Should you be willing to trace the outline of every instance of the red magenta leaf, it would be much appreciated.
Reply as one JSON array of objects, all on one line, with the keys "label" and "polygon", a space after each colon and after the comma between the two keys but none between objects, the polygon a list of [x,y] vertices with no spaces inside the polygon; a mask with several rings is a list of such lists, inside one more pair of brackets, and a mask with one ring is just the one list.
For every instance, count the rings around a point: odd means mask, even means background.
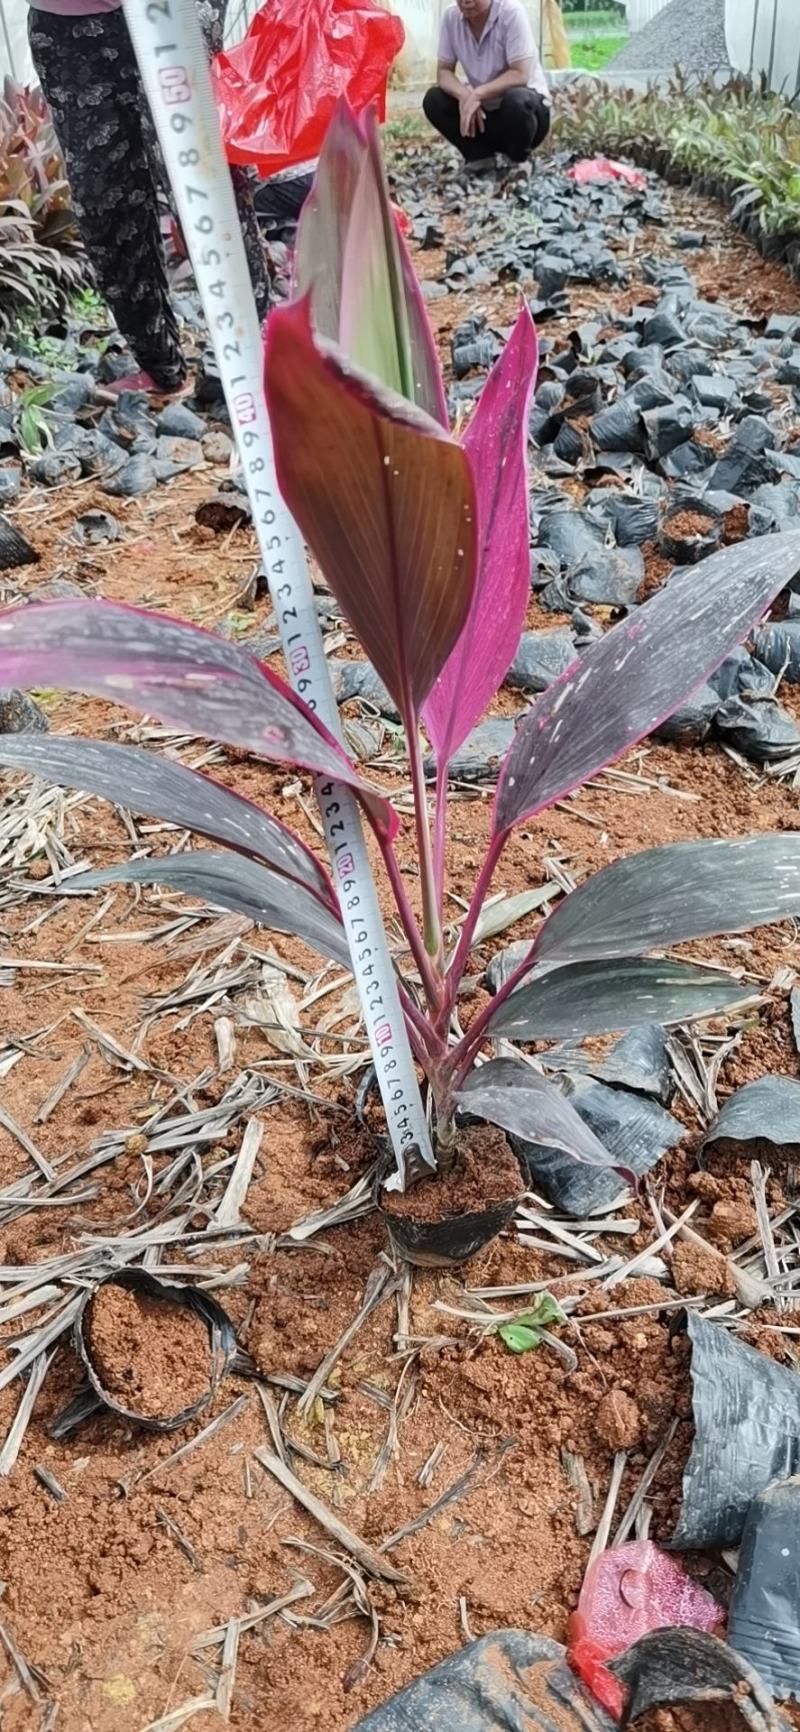
[{"label": "red magenta leaf", "polygon": [[447,763],[479,720],[500,685],[517,650],[530,592],[530,568],[527,485],[527,412],[538,364],[538,345],[535,326],[524,304],[509,342],[491,372],[463,441],[475,479],[478,513],[479,558],[476,585],[465,625],[425,704],[423,719],[439,764]]},{"label": "red magenta leaf", "polygon": [[274,310],[267,327],[266,386],[280,487],[330,586],[411,730],[421,707],[462,628],[473,594],[476,546],[475,497],[470,465],[462,449],[428,415],[349,366],[340,351],[313,339],[306,301]]},{"label": "red magenta leaf", "polygon": [[69,599],[29,604],[0,614],[0,686],[66,687],[140,710],[171,726],[247,750],[260,757],[293,763],[346,782],[359,792],[377,822],[392,829],[397,822],[386,802],[365,787],[335,740],[288,686],[241,648],[193,625],[118,603]]},{"label": "red magenta leaf", "polygon": [[493,824],[496,835],[551,805],[618,758],[648,734],[697,688],[744,637],[775,595],[800,568],[800,533],[795,531],[734,545],[704,560],[700,566],[681,568],[664,588],[591,647],[541,697],[518,728],[499,776]]}]

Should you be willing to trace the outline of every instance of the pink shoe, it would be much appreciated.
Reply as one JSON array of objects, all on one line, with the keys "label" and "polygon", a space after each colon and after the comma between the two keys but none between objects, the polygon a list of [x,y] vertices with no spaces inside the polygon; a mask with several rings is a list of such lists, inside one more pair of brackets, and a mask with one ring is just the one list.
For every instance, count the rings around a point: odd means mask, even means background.
[{"label": "pink shoe", "polygon": [[137,391],[154,392],[159,389],[150,375],[143,371],[138,371],[107,383],[104,388],[117,395],[125,391]]},{"label": "pink shoe", "polygon": [[139,371],[110,382],[103,388],[117,396],[124,391],[134,391],[145,392],[160,398],[178,399],[191,393],[195,385],[191,378],[184,379],[181,384],[171,388],[166,388],[157,384],[147,372]]}]

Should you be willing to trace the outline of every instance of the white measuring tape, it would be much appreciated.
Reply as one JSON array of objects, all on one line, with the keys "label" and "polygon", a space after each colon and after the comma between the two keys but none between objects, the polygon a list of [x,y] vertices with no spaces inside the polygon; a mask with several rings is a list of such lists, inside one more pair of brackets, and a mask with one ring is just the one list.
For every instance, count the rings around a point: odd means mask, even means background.
[{"label": "white measuring tape", "polygon": [[[170,179],[220,373],[292,686],[337,738],[342,737],[301,537],[280,495],[276,478],[271,431],[264,394],[262,339],[230,175],[223,151],[204,41],[194,0],[124,0],[125,14]],[[315,787],[332,862],[334,879],[392,1144],[401,1172],[412,1147],[433,1165],[427,1126],[355,796],[347,786],[317,777]]]}]

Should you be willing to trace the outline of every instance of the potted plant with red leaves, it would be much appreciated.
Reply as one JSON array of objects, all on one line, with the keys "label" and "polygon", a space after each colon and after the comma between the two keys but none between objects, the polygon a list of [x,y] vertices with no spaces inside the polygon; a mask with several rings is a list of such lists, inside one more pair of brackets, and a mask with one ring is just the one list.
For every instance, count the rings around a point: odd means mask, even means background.
[{"label": "potted plant with red leaves", "polygon": [[[281,489],[327,581],[402,716],[408,755],[421,886],[421,921],[411,906],[394,848],[398,821],[384,795],[370,786],[300,698],[242,648],[187,624],[113,603],[53,600],[0,615],[0,684],[74,688],[130,704],[167,724],[351,784],[373,829],[416,973],[401,980],[401,996],[414,1055],[429,1091],[437,1175],[417,1160],[387,1177],[381,1199],[395,1243],[416,1261],[457,1261],[473,1253],[509,1219],[524,1182],[499,1132],[566,1150],[574,1159],[609,1168],[613,1159],[558,1087],[523,1057],[490,1057],[490,1042],[570,1039],[713,1014],[742,998],[742,986],[727,973],[663,955],[679,942],[785,919],[800,912],[800,835],[667,845],[619,860],[584,881],[544,920],[523,959],[463,1032],[454,1014],[485,900],[510,835],[623,755],[676,709],[742,639],[800,565],[800,534],[775,535],[725,550],[684,571],[586,650],[522,717],[498,776],[487,849],[456,943],[448,952],[443,910],[447,866],[448,766],[493,698],[516,652],[529,596],[527,413],[537,365],[536,331],[524,306],[462,440],[449,430],[441,375],[420,289],[390,204],[375,125],[357,120],[343,105],[332,122],[298,236],[297,295],[269,318],[265,376]],[[323,863],[279,819],[204,776],[146,751],[75,738],[1,739],[0,762],[123,802],[134,811],[178,822],[215,846],[175,856],[128,862],[84,879],[87,887],[118,880],[166,883],[300,938],[326,956],[347,964],[345,881],[342,907]],[[424,780],[422,727],[436,759],[432,800]]]}]

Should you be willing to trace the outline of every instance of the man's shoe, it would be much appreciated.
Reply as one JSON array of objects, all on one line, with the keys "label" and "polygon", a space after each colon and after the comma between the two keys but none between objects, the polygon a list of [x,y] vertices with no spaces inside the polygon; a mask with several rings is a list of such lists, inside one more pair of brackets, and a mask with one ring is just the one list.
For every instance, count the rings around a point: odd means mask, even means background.
[{"label": "man's shoe", "polygon": [[494,153],[484,158],[463,162],[463,172],[470,178],[478,178],[493,174],[496,170],[500,159]]}]

